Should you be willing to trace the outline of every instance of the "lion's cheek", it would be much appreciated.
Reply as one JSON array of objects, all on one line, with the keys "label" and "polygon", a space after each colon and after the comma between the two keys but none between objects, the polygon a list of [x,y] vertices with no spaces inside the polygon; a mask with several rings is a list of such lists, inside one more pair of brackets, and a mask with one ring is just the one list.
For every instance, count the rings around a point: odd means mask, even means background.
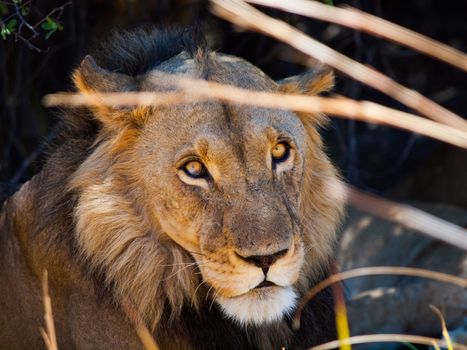
[{"label": "lion's cheek", "polygon": [[153,203],[151,212],[152,220],[156,226],[159,226],[162,232],[179,245],[186,250],[198,253],[200,252],[200,240],[199,233],[203,224],[204,220],[203,214],[189,206],[182,207],[175,199],[162,199],[160,197],[157,203]]},{"label": "lion's cheek", "polygon": [[192,234],[185,234],[187,233],[181,234],[177,231],[168,231],[168,230],[164,232],[166,232],[167,236],[184,249],[191,252],[198,253],[200,252],[199,245],[199,240],[197,236],[198,235]]},{"label": "lion's cheek", "polygon": [[188,251],[195,252],[200,252],[199,234],[198,233],[199,231],[196,225],[189,221],[181,220],[173,220],[168,216],[161,216],[158,220],[163,232],[171,239],[183,248]]}]

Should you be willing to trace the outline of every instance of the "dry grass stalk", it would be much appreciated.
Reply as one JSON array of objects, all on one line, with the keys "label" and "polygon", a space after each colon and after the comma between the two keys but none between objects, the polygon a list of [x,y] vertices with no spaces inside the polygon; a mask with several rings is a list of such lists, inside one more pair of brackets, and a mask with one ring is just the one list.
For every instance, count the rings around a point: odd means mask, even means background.
[{"label": "dry grass stalk", "polygon": [[282,41],[315,59],[326,64],[347,75],[390,96],[409,107],[432,119],[444,124],[467,131],[467,122],[461,117],[443,107],[413,90],[409,89],[376,70],[353,60],[318,41],[313,39],[286,23],[268,16],[240,0],[211,0],[215,14],[240,26],[258,31]]},{"label": "dry grass stalk", "polygon": [[144,323],[139,313],[129,300],[120,303],[122,307],[127,316],[133,324],[138,335],[143,345],[145,350],[158,350],[160,349],[151,333]]},{"label": "dry grass stalk", "polygon": [[279,9],[289,12],[314,18],[348,27],[393,41],[402,45],[413,49],[454,66],[467,72],[467,55],[464,53],[452,47],[391,22],[351,7],[342,8],[326,5],[317,1],[301,0],[289,0],[285,1],[269,0],[244,0],[247,2]]},{"label": "dry grass stalk", "polygon": [[319,283],[308,291],[306,295],[302,298],[293,318],[292,325],[294,329],[300,329],[300,319],[301,313],[306,304],[316,295],[321,291],[335,283],[348,279],[359,277],[374,275],[399,275],[425,278],[435,280],[460,286],[460,287],[467,288],[467,279],[435,271],[417,268],[386,266],[377,266],[373,267],[367,267],[354,269],[334,274]]},{"label": "dry grass stalk", "polygon": [[459,226],[439,218],[414,207],[404,204],[396,203],[358,190],[352,187],[348,186],[348,199],[350,204],[355,207],[382,219],[394,222],[423,233],[431,237],[453,245],[462,249],[467,250],[467,230]]},{"label": "dry grass stalk", "polygon": [[442,329],[442,333],[445,340],[446,344],[448,350],[453,350],[452,342],[448,331],[447,329],[445,320],[440,310],[433,305],[429,305],[432,310],[436,313],[440,320]]},{"label": "dry grass stalk", "polygon": [[[413,335],[395,334],[372,334],[370,335],[365,335],[355,336],[348,338],[344,340],[337,340],[326,343],[313,347],[307,350],[326,350],[333,349],[338,347],[342,344],[361,344],[365,343],[386,342],[409,342],[414,344],[427,345],[439,344],[440,343],[438,339],[422,336]],[[457,343],[453,343],[454,349],[461,350],[467,350],[467,346]]]},{"label": "dry grass stalk", "polygon": [[48,274],[47,270],[43,270],[43,279],[42,283],[43,291],[44,318],[46,327],[45,331],[43,327],[40,331],[45,343],[48,350],[58,350],[58,348],[54,323],[52,309],[51,299],[49,295],[48,286]]},{"label": "dry grass stalk", "polygon": [[[334,298],[334,305],[335,315],[337,334],[338,339],[342,340],[346,339],[350,337],[350,331],[347,314],[347,311],[342,284],[338,283],[332,284],[332,290]],[[340,350],[353,350],[350,344],[340,344]],[[332,268],[332,273],[338,273],[337,268],[334,264]]]},{"label": "dry grass stalk", "polygon": [[[345,98],[329,98],[288,94],[277,94],[243,89],[232,86],[199,80],[184,78],[180,78],[174,82],[181,88],[183,92],[132,92],[99,94],[98,98],[100,105],[121,106],[137,105],[141,106],[173,104],[214,99],[236,103],[269,108],[289,109],[302,112],[315,113],[321,113],[378,124],[386,125],[399,128],[443,141],[467,149],[467,132],[431,121],[412,114],[403,112],[368,101],[360,102]],[[87,105],[92,105],[96,103],[96,96],[78,94],[61,93],[44,96],[44,104],[49,107],[54,106],[66,106],[75,107]]]}]

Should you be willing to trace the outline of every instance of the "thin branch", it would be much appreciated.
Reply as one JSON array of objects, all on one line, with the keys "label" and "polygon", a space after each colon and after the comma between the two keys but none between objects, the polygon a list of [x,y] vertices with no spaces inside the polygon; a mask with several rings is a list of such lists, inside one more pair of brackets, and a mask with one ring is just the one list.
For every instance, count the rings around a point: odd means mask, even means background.
[{"label": "thin branch", "polygon": [[333,6],[328,6],[317,1],[301,0],[289,0],[285,1],[269,0],[244,0],[247,2],[279,9],[289,12],[314,18],[348,27],[390,40],[445,62],[465,71],[467,71],[467,55],[459,50],[423,35],[386,20],[351,7],[341,8]]},{"label": "thin branch", "polygon": [[374,267],[367,267],[354,269],[335,274],[325,279],[309,290],[305,296],[301,299],[300,303],[295,312],[292,322],[292,327],[296,330],[300,328],[300,319],[303,309],[310,300],[321,291],[326,288],[337,282],[352,278],[376,275],[397,275],[417,277],[426,278],[457,285],[467,289],[467,279],[435,271],[417,268],[386,266],[376,266]]},{"label": "thin branch", "polygon": [[72,1],[68,1],[59,7],[57,7],[53,9],[45,16],[32,27],[36,28],[48,18],[46,17],[51,17],[54,13],[59,12],[58,16],[57,14],[57,19],[60,19],[66,6],[71,5],[72,3]]},{"label": "thin branch", "polygon": [[18,30],[18,33],[21,34],[21,29],[24,24],[32,33],[32,35],[30,39],[32,39],[38,36],[39,34],[32,25],[29,24],[23,16],[21,12],[21,8],[15,2],[15,11],[16,15],[20,20],[20,26]]},{"label": "thin branch", "polygon": [[282,41],[315,59],[330,66],[347,75],[390,96],[411,108],[432,119],[462,130],[467,130],[467,122],[461,117],[413,90],[409,89],[376,70],[353,60],[318,41],[313,39],[286,23],[268,16],[240,0],[211,0],[215,14],[239,26],[253,29]]}]

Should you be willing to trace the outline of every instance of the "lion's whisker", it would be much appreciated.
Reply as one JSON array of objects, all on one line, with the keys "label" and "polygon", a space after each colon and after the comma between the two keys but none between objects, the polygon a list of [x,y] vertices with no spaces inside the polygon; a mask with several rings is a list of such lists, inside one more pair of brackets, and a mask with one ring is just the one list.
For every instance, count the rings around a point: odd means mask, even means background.
[{"label": "lion's whisker", "polygon": [[205,301],[207,301],[210,293],[211,291],[214,287],[211,285],[206,294]]},{"label": "lion's whisker", "polygon": [[164,267],[169,267],[176,266],[189,265],[198,264],[195,262],[192,262],[188,263],[181,263],[167,264],[163,264],[157,266]]},{"label": "lion's whisker", "polygon": [[192,254],[198,255],[204,257],[204,254],[198,252],[194,252],[189,250],[186,251]]},{"label": "lion's whisker", "polygon": [[173,277],[183,271],[187,269],[188,268],[193,267],[195,268],[199,266],[199,264],[197,263],[193,263],[186,266],[185,266],[178,270],[174,272],[164,279],[164,281],[165,281]]},{"label": "lion's whisker", "polygon": [[218,291],[215,291],[214,295],[213,295],[211,303],[209,309],[210,312],[211,310],[215,300],[219,294],[220,293],[219,289]]},{"label": "lion's whisker", "polygon": [[206,280],[202,280],[202,281],[203,282],[199,283],[194,292],[191,299],[191,305],[194,306],[194,300],[196,296],[196,294],[198,290],[203,284],[207,282]]}]

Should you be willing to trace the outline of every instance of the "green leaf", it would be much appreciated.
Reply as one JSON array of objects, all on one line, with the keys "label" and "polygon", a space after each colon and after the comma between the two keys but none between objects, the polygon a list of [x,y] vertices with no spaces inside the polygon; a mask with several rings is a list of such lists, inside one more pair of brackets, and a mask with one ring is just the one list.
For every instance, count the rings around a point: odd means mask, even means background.
[{"label": "green leaf", "polygon": [[41,28],[45,30],[46,30],[46,31],[51,29],[50,25],[46,22],[44,22],[41,24]]},{"label": "green leaf", "polygon": [[334,6],[333,0],[324,0],[324,3],[331,6]]},{"label": "green leaf", "polygon": [[21,12],[22,16],[27,16],[29,14],[30,8],[30,7],[23,5],[21,5]]},{"label": "green leaf", "polygon": [[48,31],[45,36],[45,39],[48,40],[56,31],[56,29],[51,29],[53,30]]},{"label": "green leaf", "polygon": [[40,27],[46,31],[45,38],[47,41],[57,30],[62,31],[63,29],[63,25],[57,22],[53,19],[49,17],[47,17],[41,25],[42,26]]},{"label": "green leaf", "polygon": [[44,21],[41,25],[41,27],[45,30],[56,30],[58,27],[59,26],[57,22],[56,22],[51,18],[50,17],[46,17]]},{"label": "green leaf", "polygon": [[0,35],[4,41],[5,40],[6,40],[8,35],[11,35],[12,33],[12,31],[4,26],[3,26],[0,31]]},{"label": "green leaf", "polygon": [[14,18],[10,20],[7,24],[5,28],[9,31],[12,32],[14,32],[16,28],[17,22],[18,21]]}]

